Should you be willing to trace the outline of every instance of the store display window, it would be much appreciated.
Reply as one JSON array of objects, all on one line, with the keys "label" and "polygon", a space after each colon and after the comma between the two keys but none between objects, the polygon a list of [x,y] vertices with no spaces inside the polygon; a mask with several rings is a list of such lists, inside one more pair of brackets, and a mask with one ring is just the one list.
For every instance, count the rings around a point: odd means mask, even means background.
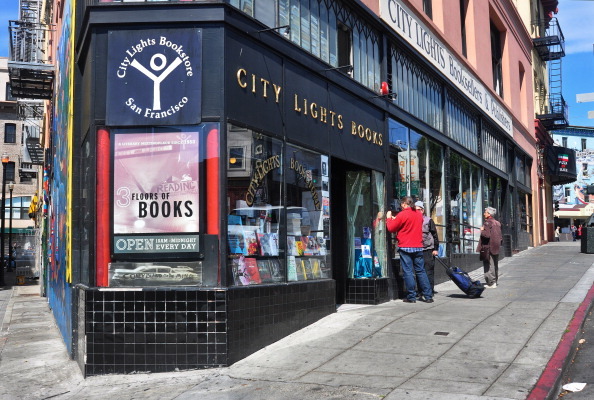
[{"label": "store display window", "polygon": [[359,170],[347,171],[346,176],[347,234],[348,250],[348,277],[357,279],[364,278],[382,278],[387,276],[387,260],[385,216],[384,204],[385,192],[384,176],[379,171]]},{"label": "store display window", "polygon": [[292,145],[286,145],[280,140],[238,126],[228,125],[227,176],[227,251],[229,270],[232,276],[232,284],[239,286],[272,283],[326,279],[331,279],[330,248],[330,231],[329,158],[324,155]]},{"label": "store display window", "polygon": [[239,286],[280,282],[285,282],[283,226],[281,222],[284,218],[283,191],[283,142],[250,130],[232,125],[228,125],[227,141],[228,145],[227,176],[228,181],[227,200],[227,247],[228,263],[232,278],[232,284]]},{"label": "store display window", "polygon": [[206,283],[203,278],[203,265],[200,259],[201,231],[202,188],[204,179],[202,161],[204,135],[214,126],[208,124],[202,124],[197,126],[129,128],[116,129],[112,130],[112,188],[111,227],[112,237],[111,250],[112,258],[108,268],[109,287],[136,287],[149,286],[202,285]]},{"label": "store display window", "polygon": [[390,203],[392,207],[397,210],[400,204],[400,199],[405,196],[411,196],[415,201],[420,200],[425,203],[425,211],[433,220],[436,226],[440,240],[439,255],[446,256],[447,245],[445,240],[445,228],[446,224],[444,204],[445,184],[443,147],[411,129],[391,119],[389,123],[390,141],[390,151],[392,163],[392,171],[393,197]]},{"label": "store display window", "polygon": [[286,244],[286,250],[287,281],[297,281],[327,279],[331,279],[330,246],[330,222],[329,171],[328,156],[311,151],[292,145],[287,145],[284,170],[286,179]]},{"label": "store display window", "polygon": [[483,222],[482,218],[481,193],[481,185],[480,168],[462,157],[456,153],[452,153],[450,160],[450,220],[452,232],[452,253],[475,253],[480,235],[480,228]]}]

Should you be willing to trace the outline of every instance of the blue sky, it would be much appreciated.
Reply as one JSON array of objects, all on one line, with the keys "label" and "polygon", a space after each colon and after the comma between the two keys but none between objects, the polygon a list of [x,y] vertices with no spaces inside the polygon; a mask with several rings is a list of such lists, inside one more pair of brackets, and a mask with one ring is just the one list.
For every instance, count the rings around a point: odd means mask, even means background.
[{"label": "blue sky", "polygon": [[594,102],[576,104],[576,94],[594,92],[594,1],[580,0],[561,0],[558,8],[560,12],[556,15],[558,19],[566,41],[566,57],[562,59],[563,95],[569,107],[569,121],[571,125],[582,126],[594,126],[594,119],[588,119],[588,111],[594,111]]},{"label": "blue sky", "polygon": [[8,22],[10,20],[18,20],[18,7],[19,3],[18,0],[0,0],[2,2],[2,6],[0,8],[0,57],[8,57],[9,53],[9,45]]},{"label": "blue sky", "polygon": [[[560,0],[559,12],[556,16],[558,19],[566,41],[566,57],[562,59],[563,95],[569,106],[569,120],[571,125],[586,126],[594,126],[594,119],[588,119],[587,115],[588,111],[594,111],[594,102],[576,104],[576,94],[594,92],[594,1],[586,0]],[[8,20],[18,20],[18,0],[0,0],[3,4],[0,8],[0,57],[8,57],[9,49]]]}]

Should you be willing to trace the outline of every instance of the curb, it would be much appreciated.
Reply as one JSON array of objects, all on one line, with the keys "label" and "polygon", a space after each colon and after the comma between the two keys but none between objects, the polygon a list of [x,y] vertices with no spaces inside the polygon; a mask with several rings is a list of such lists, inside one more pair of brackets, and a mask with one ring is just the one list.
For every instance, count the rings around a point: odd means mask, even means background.
[{"label": "curb", "polygon": [[594,285],[592,285],[584,299],[575,312],[562,337],[556,349],[536,384],[530,393],[526,400],[532,400],[553,399],[557,398],[557,393],[565,368],[571,363],[575,349],[576,344],[579,339],[578,335],[590,310],[593,306],[594,298]]}]

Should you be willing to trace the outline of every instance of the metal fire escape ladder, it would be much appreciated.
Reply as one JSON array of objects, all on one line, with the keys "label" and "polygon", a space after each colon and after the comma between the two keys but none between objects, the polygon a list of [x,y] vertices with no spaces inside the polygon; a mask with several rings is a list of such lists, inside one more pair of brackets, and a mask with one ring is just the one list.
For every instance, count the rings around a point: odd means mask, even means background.
[{"label": "metal fire escape ladder", "polygon": [[12,95],[17,98],[49,99],[53,96],[54,68],[50,55],[50,48],[53,32],[50,25],[46,23],[42,7],[44,3],[42,0],[20,0],[20,19],[16,21],[9,21],[10,45],[10,57],[8,63],[9,77]]},{"label": "metal fire escape ladder", "polygon": [[561,60],[565,55],[563,34],[556,18],[536,21],[533,22],[533,31],[536,37],[532,38],[535,49],[543,61],[547,62],[549,91],[544,100],[545,105],[544,110],[539,110],[540,114],[535,115],[547,130],[560,129],[568,126],[568,108],[562,94],[562,65]]}]

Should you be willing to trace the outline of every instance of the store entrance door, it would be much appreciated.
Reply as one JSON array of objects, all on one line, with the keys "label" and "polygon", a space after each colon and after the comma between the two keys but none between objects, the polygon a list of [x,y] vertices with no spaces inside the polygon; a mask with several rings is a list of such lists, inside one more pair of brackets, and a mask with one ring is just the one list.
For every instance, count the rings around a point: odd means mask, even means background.
[{"label": "store entrance door", "polygon": [[[373,267],[384,263],[385,253],[385,235],[378,236],[378,232],[383,231],[383,220],[379,225],[374,221],[379,211],[383,209],[383,177],[376,185],[374,180],[383,175],[345,161],[332,158],[331,165],[330,199],[332,199],[331,212],[331,235],[333,276],[336,282],[336,300],[337,304],[356,302],[355,296],[349,293],[349,284],[355,284],[355,280],[362,278],[375,278],[382,277],[382,269]],[[372,244],[377,238],[379,246]],[[378,185],[381,193],[378,197]]]}]

